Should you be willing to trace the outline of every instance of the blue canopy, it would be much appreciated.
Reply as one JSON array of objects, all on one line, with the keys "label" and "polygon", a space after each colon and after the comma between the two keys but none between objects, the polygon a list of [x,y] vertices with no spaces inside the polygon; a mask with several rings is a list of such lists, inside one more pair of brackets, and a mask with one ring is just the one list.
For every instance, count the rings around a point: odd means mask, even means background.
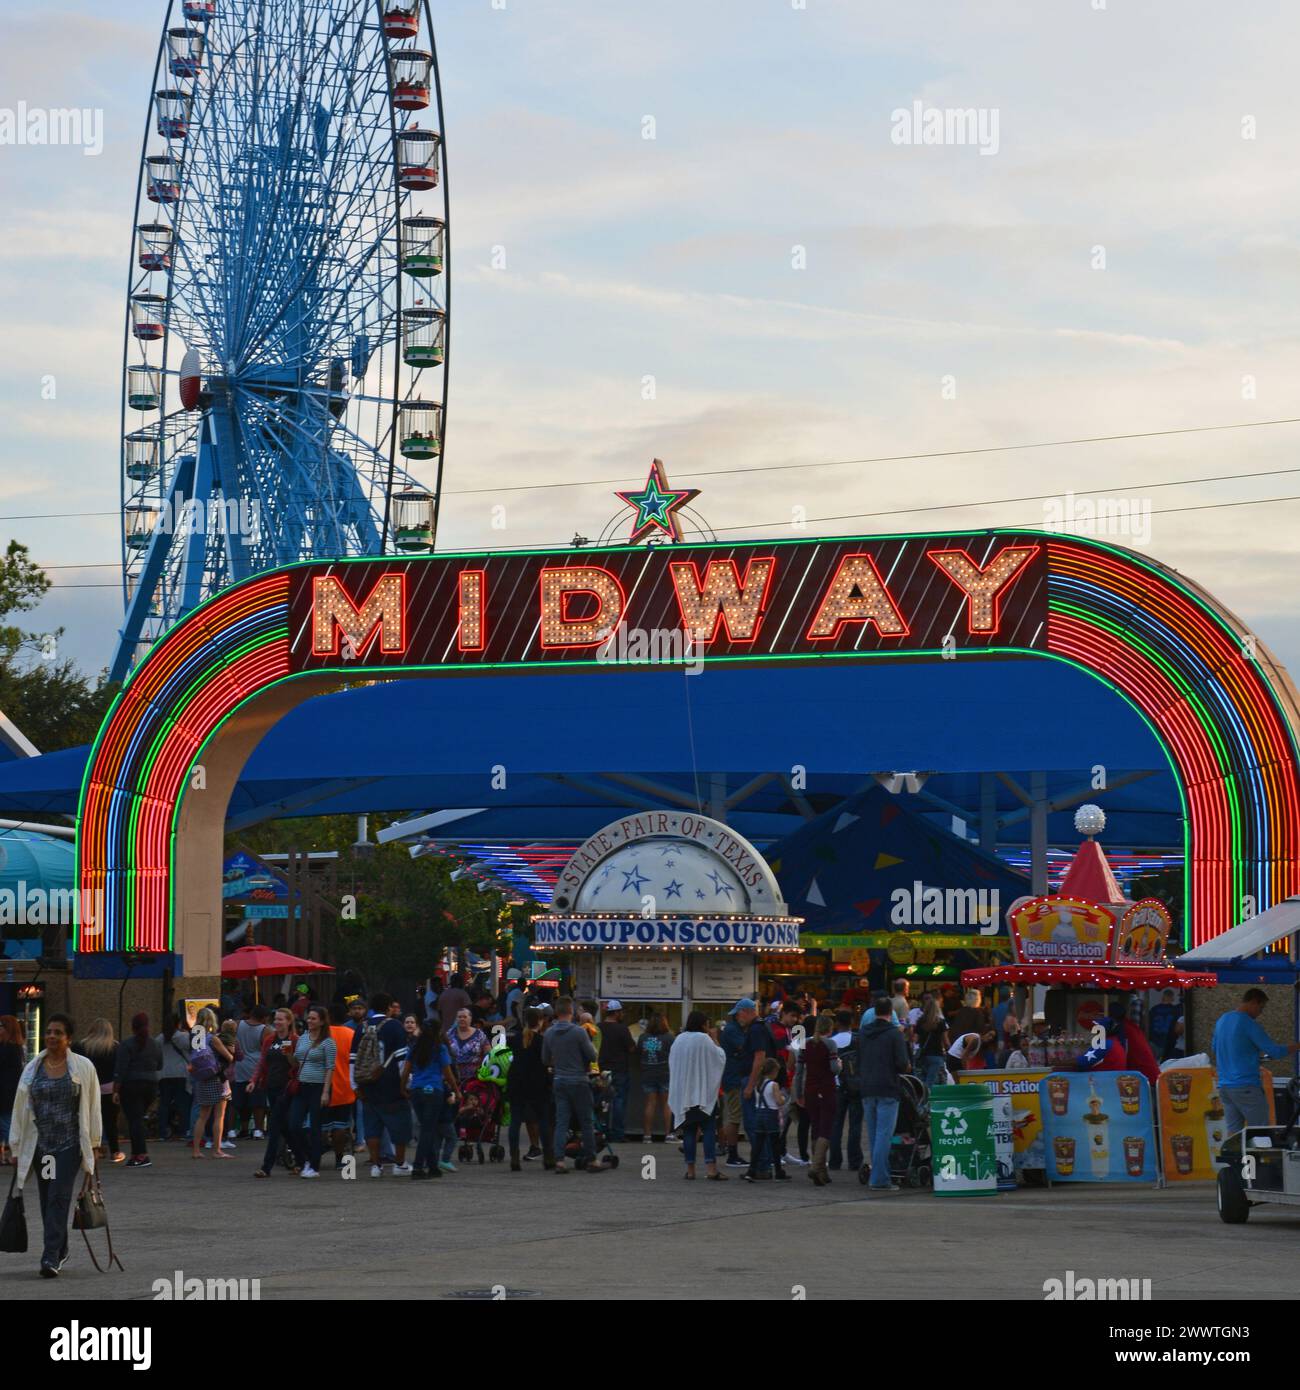
[{"label": "blue canopy", "polygon": [[[471,812],[445,828],[448,838],[581,839],[629,808],[664,805],[666,792],[704,806],[768,775],[726,811],[739,832],[766,843],[796,831],[807,818],[862,790],[881,769],[931,770],[925,792],[973,813],[978,808],[980,771],[1047,771],[1049,795],[1085,789],[1092,767],[1104,758],[1111,783],[1134,771],[1151,775],[1105,794],[1111,844],[1182,848],[1181,808],[1167,762],[1143,718],[1097,680],[1062,663],[1041,658],[994,661],[961,659],[934,663],[817,663],[708,669],[699,676],[653,667],[428,678],[360,687],[311,700],[285,715],[254,751],[232,796],[228,823],[233,830],[272,817],[371,812],[415,813],[448,808]],[[88,750],[73,749],[0,765],[0,816],[74,815]],[[1024,843],[1029,819],[1012,791],[998,783],[998,813],[1013,817],[998,842]],[[1050,818],[1049,837],[1063,843],[1074,840],[1068,808]]]}]

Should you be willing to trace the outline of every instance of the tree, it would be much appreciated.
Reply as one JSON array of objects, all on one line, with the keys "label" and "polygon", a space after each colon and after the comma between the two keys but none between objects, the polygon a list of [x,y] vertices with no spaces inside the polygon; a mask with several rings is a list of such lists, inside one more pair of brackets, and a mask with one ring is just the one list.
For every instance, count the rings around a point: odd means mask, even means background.
[{"label": "tree", "polygon": [[107,681],[103,672],[92,682],[69,661],[57,661],[56,652],[62,629],[46,634],[30,633],[5,620],[34,608],[51,587],[48,577],[30,558],[27,548],[12,539],[0,560],[0,708],[41,751],[51,751],[92,742],[119,687]]}]

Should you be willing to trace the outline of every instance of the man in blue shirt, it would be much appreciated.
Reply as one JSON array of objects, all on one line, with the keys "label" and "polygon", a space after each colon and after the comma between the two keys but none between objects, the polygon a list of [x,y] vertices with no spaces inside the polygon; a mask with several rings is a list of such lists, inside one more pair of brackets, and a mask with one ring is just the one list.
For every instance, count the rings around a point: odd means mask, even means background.
[{"label": "man in blue shirt", "polygon": [[1258,1021],[1268,1001],[1263,990],[1253,988],[1246,991],[1238,1008],[1222,1015],[1215,1026],[1212,1042],[1219,1094],[1224,1103],[1226,1130],[1230,1135],[1248,1126],[1266,1126],[1269,1122],[1269,1107],[1260,1079],[1261,1058],[1278,1058],[1300,1051],[1300,1042],[1277,1044],[1270,1039]]}]

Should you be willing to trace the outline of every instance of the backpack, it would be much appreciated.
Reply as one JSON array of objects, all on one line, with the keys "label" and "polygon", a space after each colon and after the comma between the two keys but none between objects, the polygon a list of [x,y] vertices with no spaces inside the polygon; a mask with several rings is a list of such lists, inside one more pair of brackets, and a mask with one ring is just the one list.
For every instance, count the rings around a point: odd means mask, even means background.
[{"label": "backpack", "polygon": [[192,1053],[192,1059],[189,1065],[189,1070],[193,1077],[200,1080],[211,1079],[217,1077],[220,1071],[220,1062],[209,1045],[205,1045]]},{"label": "backpack", "polygon": [[851,1098],[858,1098],[860,1094],[859,1057],[856,1037],[848,1046],[839,1050],[840,1067],[839,1080],[844,1093]]},{"label": "backpack", "polygon": [[356,1051],[354,1063],[354,1074],[356,1083],[362,1085],[376,1081],[383,1074],[383,1065],[376,1025],[368,1024],[363,1033]]}]

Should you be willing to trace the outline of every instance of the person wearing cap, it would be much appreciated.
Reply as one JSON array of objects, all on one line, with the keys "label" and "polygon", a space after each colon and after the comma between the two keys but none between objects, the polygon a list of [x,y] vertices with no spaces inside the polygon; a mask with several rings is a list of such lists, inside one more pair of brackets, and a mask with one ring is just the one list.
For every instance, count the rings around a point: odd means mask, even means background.
[{"label": "person wearing cap", "polygon": [[310,986],[304,983],[297,985],[294,992],[294,1001],[290,1007],[295,1018],[302,1019],[310,1002]]},{"label": "person wearing cap", "polygon": [[[756,1002],[745,996],[731,1010],[721,1036],[721,1045],[726,1055],[723,1078],[723,1132],[728,1151],[727,1167],[750,1168],[750,1164],[740,1160],[738,1148],[739,1129],[742,1123],[749,1138],[752,1154],[755,1145],[756,1117],[755,1092],[765,1061],[775,1051],[767,1028],[758,1018]],[[754,1171],[757,1177],[771,1177],[770,1162]]]},{"label": "person wearing cap", "polygon": [[623,1005],[617,998],[605,1001],[601,1025],[601,1043],[599,1053],[600,1070],[610,1073],[612,1090],[609,1135],[610,1142],[623,1142],[625,1135],[625,1113],[630,1081],[630,1059],[635,1050],[636,1045],[629,1028],[623,1020]]}]

